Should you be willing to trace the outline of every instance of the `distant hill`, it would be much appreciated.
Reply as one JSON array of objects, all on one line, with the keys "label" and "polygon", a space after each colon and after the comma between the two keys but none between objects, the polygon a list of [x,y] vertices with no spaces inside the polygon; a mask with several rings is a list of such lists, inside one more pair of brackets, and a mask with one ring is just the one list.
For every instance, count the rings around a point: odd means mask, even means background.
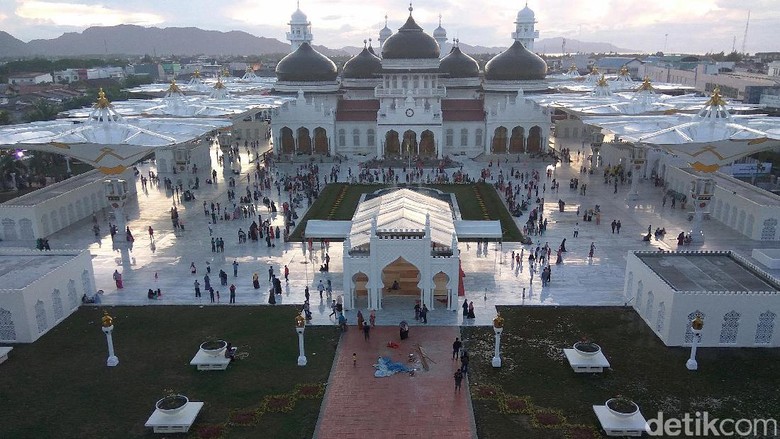
[{"label": "distant hill", "polygon": [[[566,38],[566,53],[607,53],[611,52],[622,53],[640,53],[643,52],[632,49],[620,48],[610,43],[596,42],[589,42]],[[562,51],[562,43],[564,38],[560,37],[540,39],[534,42],[534,51],[539,53],[554,54],[560,54]]]},{"label": "distant hill", "polygon": [[4,31],[0,31],[0,57],[14,57],[25,56],[28,54],[26,46],[27,44]]},{"label": "distant hill", "polygon": [[[110,54],[133,55],[174,55],[189,56],[202,54],[207,55],[247,55],[284,54],[289,52],[289,43],[270,38],[255,36],[243,31],[220,32],[190,27],[183,28],[173,27],[163,28],[131,25],[89,27],[82,32],[66,33],[54,39],[38,39],[26,43],[0,30],[0,57],[39,56],[80,56]],[[589,42],[567,39],[566,51],[571,53],[578,52],[637,52],[629,49],[620,48],[609,43]],[[542,53],[561,53],[562,38],[546,38],[535,42],[535,51]],[[319,45],[314,45],[315,49],[328,56],[357,55],[363,47],[349,46],[339,49],[332,49]],[[488,54],[501,52],[505,47],[473,46],[460,42],[461,51],[470,54]],[[380,51],[377,44],[375,51]]]}]

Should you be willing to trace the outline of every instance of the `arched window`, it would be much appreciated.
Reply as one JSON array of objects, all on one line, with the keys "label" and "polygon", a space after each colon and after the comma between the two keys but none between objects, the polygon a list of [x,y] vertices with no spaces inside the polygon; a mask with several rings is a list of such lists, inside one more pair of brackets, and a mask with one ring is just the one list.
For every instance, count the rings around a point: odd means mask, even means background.
[{"label": "arched window", "polygon": [[759,320],[756,331],[755,340],[755,344],[770,344],[774,331],[774,321],[776,317],[775,313],[771,311],[767,311],[759,315]]},{"label": "arched window", "polygon": [[448,147],[452,147],[454,142],[453,140],[454,134],[452,129],[448,129],[446,130],[445,139],[445,145]]},{"label": "arched window", "polygon": [[643,284],[642,280],[639,280],[637,284],[637,288],[635,306],[637,310],[641,313],[641,308],[643,297]]},{"label": "arched window", "polygon": [[720,343],[727,344],[734,344],[738,341],[736,340],[739,326],[740,313],[733,310],[724,315],[720,337]]},{"label": "arched window", "polygon": [[38,300],[34,307],[36,318],[37,326],[39,333],[43,333],[47,328],[48,330],[48,325],[45,307],[43,302]]},{"label": "arched window", "polygon": [[645,315],[649,322],[650,321],[651,321],[653,313],[654,298],[654,294],[652,291],[648,291],[647,298],[647,300],[645,310]]},{"label": "arched window", "polygon": [[628,277],[626,289],[627,293],[628,293],[626,299],[629,300],[633,297],[633,272],[628,272]]},{"label": "arched window", "polygon": [[476,129],[475,134],[475,146],[483,146],[483,131],[480,127],[480,129]]},{"label": "arched window", "polygon": [[17,337],[15,330],[15,325],[11,311],[0,308],[0,340],[11,341],[15,341]]},{"label": "arched window", "polygon": [[375,131],[372,129],[368,129],[367,132],[367,145],[370,146],[375,146]]},{"label": "arched window", "polygon": [[460,146],[465,148],[468,144],[468,129],[464,128],[462,130],[461,128],[460,142]]},{"label": "arched window", "polygon": [[354,129],[352,133],[353,141],[353,146],[359,146],[360,144],[360,132],[358,129]]},{"label": "arched window", "polygon": [[55,322],[63,318],[63,305],[60,290],[55,288],[52,293],[52,301],[54,312],[54,318]]},{"label": "arched window", "polygon": [[346,133],[344,129],[340,129],[338,132],[338,136],[339,146],[343,146],[342,147],[346,146]]},{"label": "arched window", "polygon": [[665,305],[664,301],[659,303],[657,318],[656,323],[656,332],[660,333],[663,329],[665,322]]}]

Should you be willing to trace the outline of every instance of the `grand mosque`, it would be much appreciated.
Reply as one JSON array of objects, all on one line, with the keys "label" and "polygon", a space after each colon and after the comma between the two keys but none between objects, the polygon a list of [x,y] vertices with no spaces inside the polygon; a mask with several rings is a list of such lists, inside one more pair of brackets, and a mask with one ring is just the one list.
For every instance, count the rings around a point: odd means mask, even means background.
[{"label": "grand mosque", "polygon": [[407,21],[394,34],[386,25],[379,33],[379,52],[369,44],[339,70],[333,61],[312,47],[311,23],[299,9],[291,16],[289,38],[292,52],[277,64],[275,92],[298,97],[276,109],[273,119],[273,137],[276,152],[286,157],[316,154],[330,155],[339,154],[385,157],[409,157],[436,158],[459,155],[474,157],[481,154],[536,153],[546,150],[551,122],[549,110],[524,97],[525,92],[545,89],[546,62],[531,51],[539,32],[534,30],[534,13],[527,6],[518,13],[510,47],[492,58],[482,70],[475,59],[461,51],[456,40],[448,46],[446,32],[440,23],[431,36],[417,24],[410,5]]}]

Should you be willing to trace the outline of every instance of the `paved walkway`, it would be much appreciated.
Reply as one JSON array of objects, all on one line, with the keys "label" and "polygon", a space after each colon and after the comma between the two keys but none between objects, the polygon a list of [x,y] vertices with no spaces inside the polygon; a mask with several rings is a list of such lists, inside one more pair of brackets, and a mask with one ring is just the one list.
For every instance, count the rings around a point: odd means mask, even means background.
[{"label": "paved walkway", "polygon": [[[451,358],[452,341],[460,335],[457,327],[412,327],[408,339],[400,341],[398,327],[385,326],[372,329],[369,342],[364,340],[364,335],[352,325],[340,341],[321,410],[314,439],[405,438],[429,438],[476,439],[476,431],[466,378],[460,392],[455,393],[453,375],[460,363]],[[419,370],[412,376],[403,372],[389,377],[375,378],[373,365],[380,356],[389,356],[395,361],[408,363],[408,354],[416,351],[415,344],[420,344],[429,358],[429,371]],[[401,348],[393,349],[385,346],[391,341],[398,343]],[[357,364],[353,366],[352,353],[357,353]]]}]

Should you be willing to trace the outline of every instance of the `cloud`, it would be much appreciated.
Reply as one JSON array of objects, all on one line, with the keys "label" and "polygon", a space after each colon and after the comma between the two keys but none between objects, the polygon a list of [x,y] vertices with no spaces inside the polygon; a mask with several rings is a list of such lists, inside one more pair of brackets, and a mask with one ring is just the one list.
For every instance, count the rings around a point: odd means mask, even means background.
[{"label": "cloud", "polygon": [[95,25],[102,25],[109,26],[121,24],[154,25],[164,22],[163,17],[154,13],[134,12],[110,8],[100,5],[91,5],[80,3],[62,3],[39,1],[20,1],[15,11],[16,15],[22,18],[40,23],[64,26],[85,27]]}]

